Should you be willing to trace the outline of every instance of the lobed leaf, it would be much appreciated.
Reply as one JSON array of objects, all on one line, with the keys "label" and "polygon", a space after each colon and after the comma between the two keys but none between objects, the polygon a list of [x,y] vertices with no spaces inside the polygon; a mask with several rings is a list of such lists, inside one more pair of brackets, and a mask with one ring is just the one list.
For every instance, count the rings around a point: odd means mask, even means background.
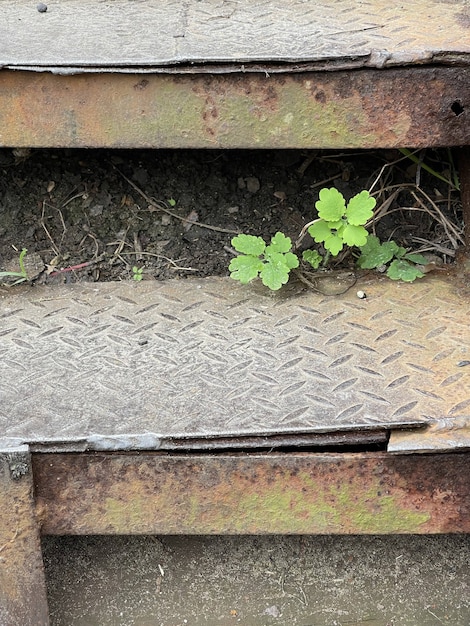
[{"label": "lobed leaf", "polygon": [[422,255],[418,253],[407,253],[409,254],[405,254],[402,258],[416,264],[425,265],[427,265],[428,261],[428,259]]},{"label": "lobed leaf", "polygon": [[342,234],[342,238],[345,243],[349,246],[355,246],[360,247],[365,245],[367,241],[369,233],[363,226],[357,225],[347,224],[344,228]]},{"label": "lobed leaf", "polygon": [[374,235],[369,235],[365,244],[366,245],[361,246],[361,255],[358,260],[358,265],[363,269],[373,269],[386,264],[392,260],[399,248],[396,243],[392,241],[381,244],[379,239]]},{"label": "lobed leaf", "polygon": [[319,199],[315,204],[319,217],[329,222],[340,220],[344,215],[346,208],[345,200],[342,194],[335,188],[325,188],[320,190]]},{"label": "lobed leaf", "polygon": [[291,249],[292,244],[290,238],[286,236],[281,232],[277,232],[271,240],[271,244],[266,248],[266,253],[271,252],[288,253]]},{"label": "lobed leaf", "polygon": [[326,250],[330,252],[332,256],[337,256],[343,247],[343,241],[342,237],[332,233],[324,242],[323,244]]},{"label": "lobed leaf", "polygon": [[322,220],[317,221],[308,228],[308,232],[313,239],[318,243],[324,242],[328,238],[332,236],[332,231],[329,224]]},{"label": "lobed leaf", "polygon": [[246,284],[258,276],[258,275],[262,270],[264,265],[262,261],[256,257],[249,255],[249,256],[241,255],[232,259],[229,265],[230,277],[241,282],[242,284]]},{"label": "lobed leaf", "polygon": [[395,259],[390,265],[387,272],[387,276],[393,280],[401,280],[407,282],[413,282],[416,278],[420,278],[424,276],[424,273],[420,271],[417,266],[403,259]]},{"label": "lobed leaf", "polygon": [[284,262],[272,261],[274,262],[265,263],[260,273],[261,279],[264,285],[268,287],[272,290],[276,290],[280,289],[282,285],[287,283],[289,278],[289,268]]},{"label": "lobed leaf", "polygon": [[266,246],[265,241],[260,237],[251,235],[241,234],[231,239],[231,243],[234,248],[239,252],[244,254],[251,255],[257,257],[263,254],[265,250]]},{"label": "lobed leaf", "polygon": [[313,269],[318,269],[319,266],[322,261],[322,256],[315,250],[305,250],[302,255],[303,260],[307,262],[311,265]]},{"label": "lobed leaf", "polygon": [[293,252],[289,252],[285,254],[284,255],[284,261],[286,265],[289,269],[293,269],[298,267],[299,265],[299,260],[296,254],[292,253]]},{"label": "lobed leaf", "polygon": [[357,226],[364,225],[373,215],[373,210],[376,206],[376,202],[375,198],[371,197],[367,190],[363,190],[349,201],[345,214],[349,223]]}]

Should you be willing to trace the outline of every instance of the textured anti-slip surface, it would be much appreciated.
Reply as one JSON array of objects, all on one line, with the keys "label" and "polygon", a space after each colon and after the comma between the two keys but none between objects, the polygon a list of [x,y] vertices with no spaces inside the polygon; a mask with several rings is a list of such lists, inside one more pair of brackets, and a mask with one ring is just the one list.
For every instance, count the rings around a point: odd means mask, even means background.
[{"label": "textured anti-slip surface", "polygon": [[399,3],[388,0],[165,0],[143,0],[135,3],[124,0],[63,0],[47,3],[47,11],[39,12],[35,3],[28,0],[0,0],[0,66],[41,68],[128,68],[159,67],[189,63],[220,62],[232,64],[259,62],[324,62],[343,60],[372,67],[439,61],[455,62],[457,55],[468,56],[470,52],[470,12],[467,0],[409,0]]},{"label": "textured anti-slip surface", "polygon": [[[3,290],[0,295],[0,431],[2,439],[17,438],[26,442],[97,440],[102,436],[137,435],[138,447],[158,447],[161,439],[176,437],[213,437],[260,434],[326,432],[348,429],[397,427],[438,418],[452,418],[468,414],[470,407],[470,335],[468,331],[469,302],[448,277],[423,279],[411,285],[384,280],[357,285],[340,295],[330,296],[295,288],[273,296],[255,286],[242,286],[227,278],[197,279],[163,282],[88,284]],[[365,300],[357,297],[359,287],[367,293]]]}]

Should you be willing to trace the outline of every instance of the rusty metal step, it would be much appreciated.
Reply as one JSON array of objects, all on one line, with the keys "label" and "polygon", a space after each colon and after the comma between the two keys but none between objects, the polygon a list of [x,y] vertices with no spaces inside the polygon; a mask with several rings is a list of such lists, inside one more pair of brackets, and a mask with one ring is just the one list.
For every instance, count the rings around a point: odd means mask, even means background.
[{"label": "rusty metal step", "polygon": [[[268,294],[257,285],[245,287],[223,278],[133,283],[84,284],[3,289],[0,295],[0,623],[6,626],[49,626],[47,597],[40,542],[40,534],[134,534],[177,533],[236,534],[284,533],[311,534],[461,533],[470,531],[468,469],[470,385],[469,289],[457,276],[429,277],[412,285],[377,279],[362,280],[345,291],[334,276],[310,291],[295,285],[278,294]],[[363,451],[366,443],[375,442],[376,451]],[[368,296],[359,300],[357,290]],[[384,449],[390,434],[389,452]]]},{"label": "rusty metal step", "polygon": [[[336,276],[322,286],[323,294],[295,285],[276,295],[264,291],[257,285],[243,286],[224,278],[176,280],[165,282],[86,284],[1,291],[0,304],[0,379],[1,383],[0,428],[3,446],[25,444],[58,450],[193,449],[330,445],[335,443],[382,441],[389,430],[422,427],[443,419],[464,429],[470,410],[470,338],[468,330],[469,296],[456,278],[428,277],[411,285],[375,279],[361,281],[337,296],[324,293],[344,291]],[[356,296],[358,288],[368,294],[364,300]]]},{"label": "rusty metal step", "polygon": [[469,13],[467,0],[412,0],[398,7],[387,0],[357,3],[352,0],[329,1],[279,0],[216,2],[209,0],[152,0],[142,3],[65,0],[42,6],[42,12],[25,0],[1,0],[0,50],[0,145],[14,147],[290,148],[365,148],[461,146],[470,144],[470,40],[468,36]]}]

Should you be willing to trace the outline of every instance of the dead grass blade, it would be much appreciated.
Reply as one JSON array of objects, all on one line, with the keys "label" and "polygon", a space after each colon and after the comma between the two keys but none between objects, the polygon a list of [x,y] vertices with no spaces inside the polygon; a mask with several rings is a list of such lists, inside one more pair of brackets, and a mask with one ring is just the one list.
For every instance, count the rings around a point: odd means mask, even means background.
[{"label": "dead grass blade", "polygon": [[[168,209],[163,203],[154,199],[149,196],[139,187],[111,162],[112,166],[127,183],[151,206],[181,221],[186,224],[194,224],[195,222],[187,218],[182,217]],[[197,222],[197,226],[219,232],[233,234],[240,234],[239,231],[213,226],[201,222]]]}]

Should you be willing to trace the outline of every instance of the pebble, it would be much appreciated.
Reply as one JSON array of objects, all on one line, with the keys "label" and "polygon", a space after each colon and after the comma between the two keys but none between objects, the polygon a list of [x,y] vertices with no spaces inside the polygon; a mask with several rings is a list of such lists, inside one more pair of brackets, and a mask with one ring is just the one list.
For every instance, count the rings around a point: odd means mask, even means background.
[{"label": "pebble", "polygon": [[43,3],[39,3],[37,6],[37,11],[41,13],[43,13],[47,12],[47,5]]},{"label": "pebble", "polygon": [[245,180],[247,190],[251,193],[253,193],[253,194],[258,192],[260,188],[260,182],[258,178],[254,177],[247,177]]},{"label": "pebble", "polygon": [[356,294],[359,299],[365,299],[367,297],[365,292],[360,290],[359,289]]}]

